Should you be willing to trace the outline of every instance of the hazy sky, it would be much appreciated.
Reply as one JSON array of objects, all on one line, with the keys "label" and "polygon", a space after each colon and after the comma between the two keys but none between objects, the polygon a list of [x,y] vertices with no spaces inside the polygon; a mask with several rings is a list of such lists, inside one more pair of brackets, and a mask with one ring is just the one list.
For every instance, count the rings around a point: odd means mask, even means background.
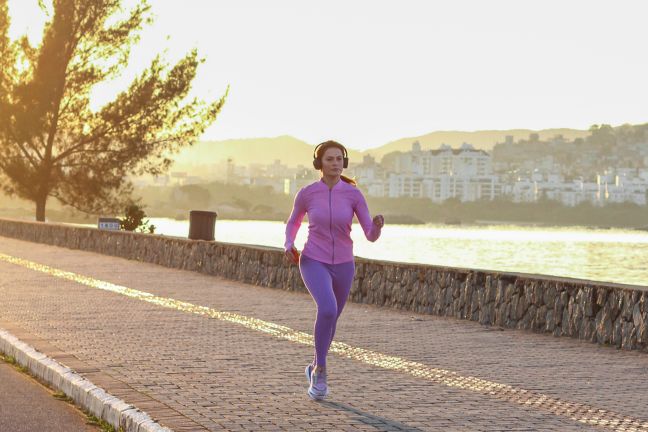
[{"label": "hazy sky", "polygon": [[[375,147],[395,139],[419,135],[438,130],[460,130],[567,127],[586,128],[595,123],[648,123],[648,58],[646,54],[648,1],[548,0],[401,0],[397,1],[359,0],[294,1],[282,0],[151,0],[156,21],[145,32],[124,78],[96,90],[97,104],[107,100],[115,90],[126,85],[136,72],[147,66],[154,54],[166,49],[166,57],[172,61],[195,46],[206,60],[195,83],[195,94],[216,99],[231,84],[230,96],[220,117],[202,138],[217,139],[291,135],[313,144],[332,137],[356,149]],[[29,31],[37,34],[43,18],[35,0],[9,0],[14,34]]]}]

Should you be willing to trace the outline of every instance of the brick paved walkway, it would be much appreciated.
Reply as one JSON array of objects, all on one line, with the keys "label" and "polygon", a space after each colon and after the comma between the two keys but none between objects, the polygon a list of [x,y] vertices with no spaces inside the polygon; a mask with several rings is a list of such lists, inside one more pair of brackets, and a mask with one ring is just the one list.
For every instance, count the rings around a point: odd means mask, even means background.
[{"label": "brick paved walkway", "polygon": [[[288,430],[447,431],[543,430],[566,431],[603,430],[648,431],[648,356],[561,338],[483,327],[475,323],[377,308],[349,303],[339,322],[335,340],[345,343],[329,359],[330,400],[320,403],[308,400],[303,369],[312,357],[312,348],[298,341],[311,333],[315,308],[310,296],[248,285],[223,279],[94,254],[29,243],[0,237],[0,253],[98,280],[219,311],[289,327],[275,335],[256,330],[254,322],[247,327],[224,320],[217,312],[205,315],[174,309],[176,303],[160,305],[96,288],[0,258],[0,325],[81,373],[110,392],[141,408],[165,425],[178,430]],[[590,421],[599,415],[598,426],[577,421],[573,417]],[[600,414],[586,413],[588,408],[606,410]]]}]

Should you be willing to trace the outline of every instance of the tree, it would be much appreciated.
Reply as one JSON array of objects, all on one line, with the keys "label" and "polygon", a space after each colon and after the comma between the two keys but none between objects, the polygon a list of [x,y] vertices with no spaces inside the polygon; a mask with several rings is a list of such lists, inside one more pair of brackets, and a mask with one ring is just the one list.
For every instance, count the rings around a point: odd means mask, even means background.
[{"label": "tree", "polygon": [[587,139],[590,144],[594,145],[598,148],[604,148],[616,144],[616,139],[615,130],[611,126],[606,124],[599,125],[601,126],[595,125],[591,126],[589,130],[591,134]]},{"label": "tree", "polygon": [[121,228],[127,231],[134,231],[139,230],[139,232],[147,232],[153,234],[156,228],[154,225],[149,225],[149,220],[143,221],[147,216],[143,208],[139,205],[135,203],[130,203],[125,209],[125,214],[123,219],[119,219],[120,221]]},{"label": "tree", "polygon": [[211,199],[211,195],[209,191],[203,187],[198,185],[185,185],[174,189],[170,197],[176,202],[178,206],[187,207],[195,206],[200,207],[209,206]]},{"label": "tree", "polygon": [[[86,213],[97,213],[125,207],[133,188],[126,175],[161,174],[172,164],[169,155],[190,144],[215,120],[224,103],[230,87],[219,100],[208,102],[196,98],[186,100],[200,60],[195,49],[173,65],[167,65],[158,54],[147,69],[109,103],[94,112],[90,107],[90,92],[96,84],[119,75],[127,64],[131,48],[137,41],[142,25],[149,23],[150,6],[142,0],[120,21],[121,0],[52,0],[51,20],[46,24],[40,46],[32,47],[26,37],[13,41],[8,36],[9,18],[7,0],[0,0],[0,180],[4,192],[36,202],[36,220],[44,221],[46,202],[50,197]],[[44,14],[49,9],[40,0]]]}]

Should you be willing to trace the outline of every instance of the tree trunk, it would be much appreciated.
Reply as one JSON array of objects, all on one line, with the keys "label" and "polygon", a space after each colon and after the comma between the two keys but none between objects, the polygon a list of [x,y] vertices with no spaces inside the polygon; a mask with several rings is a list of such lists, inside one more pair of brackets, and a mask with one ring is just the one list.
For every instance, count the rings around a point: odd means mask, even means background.
[{"label": "tree trunk", "polygon": [[40,198],[42,197],[37,198],[36,203],[36,220],[40,222],[44,222],[45,220],[45,210],[47,198],[47,196],[43,196],[45,197]]}]

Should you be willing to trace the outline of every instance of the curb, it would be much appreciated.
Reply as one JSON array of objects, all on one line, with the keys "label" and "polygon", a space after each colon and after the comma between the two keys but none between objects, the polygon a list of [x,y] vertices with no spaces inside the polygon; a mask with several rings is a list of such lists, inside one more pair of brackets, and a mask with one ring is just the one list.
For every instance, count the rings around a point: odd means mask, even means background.
[{"label": "curb", "polygon": [[97,417],[112,425],[117,431],[121,427],[124,432],[173,432],[172,430],[157,423],[146,413],[116,397],[111,395],[82,376],[23,342],[4,329],[0,328],[0,352],[15,358],[17,363],[26,368],[36,377],[45,382],[58,391],[62,391],[78,405]]}]

